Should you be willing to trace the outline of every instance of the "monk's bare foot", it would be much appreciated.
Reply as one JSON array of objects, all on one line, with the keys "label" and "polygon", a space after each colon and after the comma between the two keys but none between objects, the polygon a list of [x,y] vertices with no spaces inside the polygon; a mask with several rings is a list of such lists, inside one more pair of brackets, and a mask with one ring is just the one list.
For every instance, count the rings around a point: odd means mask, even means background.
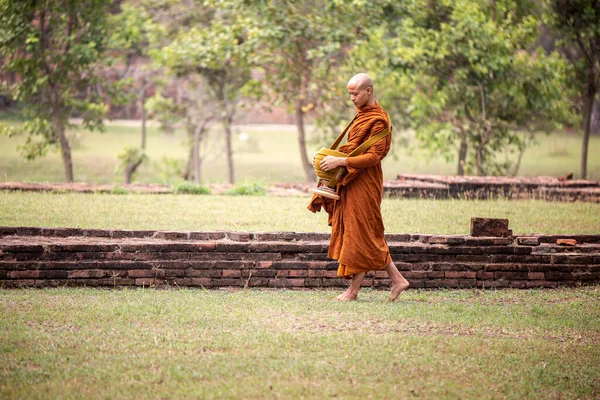
[{"label": "monk's bare foot", "polygon": [[409,283],[406,279],[402,278],[402,281],[401,281],[397,283],[392,283],[392,286],[390,296],[388,297],[388,301],[391,302],[395,301],[400,294],[402,292],[408,288],[409,287]]},{"label": "monk's bare foot", "polygon": [[341,301],[352,301],[357,300],[358,294],[352,292],[348,290],[346,291],[335,298],[336,300]]}]

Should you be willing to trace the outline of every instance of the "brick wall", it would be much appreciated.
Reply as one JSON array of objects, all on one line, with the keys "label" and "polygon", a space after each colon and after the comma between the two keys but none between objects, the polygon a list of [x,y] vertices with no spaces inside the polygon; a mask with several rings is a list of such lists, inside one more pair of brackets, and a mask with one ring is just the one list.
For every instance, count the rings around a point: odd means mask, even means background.
[{"label": "brick wall", "polygon": [[[328,234],[314,233],[268,232],[133,231],[126,230],[64,229],[20,227],[0,227],[0,287],[107,286],[203,287],[208,288],[231,287],[308,288],[346,287],[346,282],[336,276],[337,263],[327,259]],[[504,238],[467,236],[390,234],[387,238],[394,261],[413,288],[528,288],[584,285],[600,282],[600,235],[525,236],[519,235]],[[368,273],[363,285],[378,288],[388,288],[388,275],[382,271]]]}]

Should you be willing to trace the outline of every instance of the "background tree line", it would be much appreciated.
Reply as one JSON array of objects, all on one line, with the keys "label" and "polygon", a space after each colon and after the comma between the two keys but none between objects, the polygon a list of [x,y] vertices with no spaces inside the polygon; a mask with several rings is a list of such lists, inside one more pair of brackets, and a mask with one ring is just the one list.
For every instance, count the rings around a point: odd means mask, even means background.
[{"label": "background tree line", "polygon": [[[592,131],[600,82],[600,0],[374,0],[367,3],[361,0],[134,0],[120,1],[98,0],[0,0],[0,53],[2,106],[17,102],[26,118],[23,126],[0,125],[3,134],[28,136],[20,151],[29,160],[43,155],[54,146],[61,151],[67,181],[74,181],[68,132],[78,128],[103,130],[103,119],[120,111],[140,118],[140,147],[125,148],[120,156],[128,183],[145,159],[145,126],[148,116],[159,121],[164,131],[183,126],[188,135],[189,159],[183,177],[200,183],[206,133],[215,123],[221,126],[229,183],[235,182],[232,128],[243,111],[257,104],[284,107],[295,119],[301,160],[307,180],[314,178],[306,148],[306,120],[317,123],[323,144],[330,140],[352,113],[345,91],[345,83],[352,74],[363,71],[374,77],[377,98],[391,114],[397,132],[412,128],[419,144],[433,155],[456,161],[456,174],[517,174],[521,158],[538,133],[568,127],[582,132],[581,178],[587,177],[588,141]],[[82,124],[72,124],[73,117],[81,118]]]}]

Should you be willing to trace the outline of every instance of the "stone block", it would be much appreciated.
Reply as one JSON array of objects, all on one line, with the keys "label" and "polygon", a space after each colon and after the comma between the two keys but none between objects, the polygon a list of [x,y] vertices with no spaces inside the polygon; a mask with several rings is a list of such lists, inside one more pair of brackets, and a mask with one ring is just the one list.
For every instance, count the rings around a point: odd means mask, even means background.
[{"label": "stone block", "polygon": [[471,236],[480,237],[488,236],[491,237],[507,237],[512,236],[512,231],[507,228],[509,223],[508,219],[487,218],[482,218],[472,217],[471,220],[471,227],[470,232]]},{"label": "stone block", "polygon": [[188,240],[190,237],[190,232],[188,231],[157,231],[153,234],[153,238],[159,239],[172,240]]},{"label": "stone block", "polygon": [[228,232],[227,235],[228,239],[238,242],[249,242],[252,238],[252,234],[249,232]]},{"label": "stone block", "polygon": [[537,246],[541,243],[539,237],[518,237],[517,239],[517,243],[518,245],[531,246]]}]

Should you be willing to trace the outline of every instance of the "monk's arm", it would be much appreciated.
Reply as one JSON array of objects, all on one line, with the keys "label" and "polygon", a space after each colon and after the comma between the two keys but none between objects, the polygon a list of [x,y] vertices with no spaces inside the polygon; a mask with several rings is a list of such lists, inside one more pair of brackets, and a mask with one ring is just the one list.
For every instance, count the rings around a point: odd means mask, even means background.
[{"label": "monk's arm", "polygon": [[[346,160],[346,166],[352,168],[358,169],[367,168],[377,164],[382,160],[385,155],[386,142],[385,138],[373,144],[370,147],[366,152],[360,155],[352,157],[348,157]],[[372,136],[384,130],[387,126],[382,122],[377,122],[372,128]]]}]

